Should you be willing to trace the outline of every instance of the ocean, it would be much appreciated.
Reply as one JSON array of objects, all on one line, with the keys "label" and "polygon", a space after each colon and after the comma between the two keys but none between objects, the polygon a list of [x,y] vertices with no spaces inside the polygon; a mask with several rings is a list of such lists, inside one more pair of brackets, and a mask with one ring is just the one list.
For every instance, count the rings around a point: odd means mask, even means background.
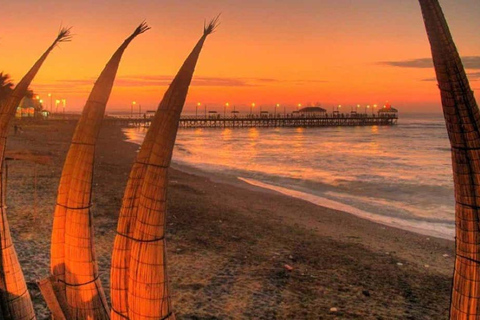
[{"label": "ocean", "polygon": [[[250,184],[269,189],[319,205],[347,212],[380,223],[427,235],[450,239],[454,239],[454,197],[449,142],[442,115],[401,115],[397,126],[378,127],[271,128],[217,129],[179,129],[172,162],[197,168],[207,172],[227,174]],[[130,128],[125,130],[128,140],[140,144],[145,134],[145,129]]]}]

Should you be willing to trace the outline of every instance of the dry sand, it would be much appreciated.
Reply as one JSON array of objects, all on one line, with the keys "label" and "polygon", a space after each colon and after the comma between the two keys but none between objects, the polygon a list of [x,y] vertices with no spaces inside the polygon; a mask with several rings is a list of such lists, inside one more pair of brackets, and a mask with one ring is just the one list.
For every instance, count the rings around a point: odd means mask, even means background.
[{"label": "dry sand", "polygon": [[[169,267],[174,305],[178,319],[447,319],[449,305],[454,246],[454,242],[420,235],[380,225],[343,212],[325,208],[219,176],[212,179],[201,172],[171,169],[167,236]],[[9,138],[8,149],[15,154],[25,155],[8,162],[8,176],[7,211],[18,255],[40,319],[48,319],[48,311],[34,281],[48,275],[50,234],[57,187],[63,163],[75,123],[66,121],[22,122],[23,133]],[[105,126],[101,132],[96,158],[94,197],[95,240],[102,281],[108,296],[109,267],[119,208],[129,171],[138,146],[127,142],[118,127]]]}]

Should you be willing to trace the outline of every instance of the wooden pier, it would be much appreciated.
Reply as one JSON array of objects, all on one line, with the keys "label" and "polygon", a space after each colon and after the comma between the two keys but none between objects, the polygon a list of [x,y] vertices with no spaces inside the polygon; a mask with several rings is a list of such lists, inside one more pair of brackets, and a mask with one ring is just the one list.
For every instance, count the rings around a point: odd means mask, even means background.
[{"label": "wooden pier", "polygon": [[[266,128],[273,127],[311,127],[344,126],[389,126],[397,124],[398,119],[398,115],[334,114],[336,115],[309,116],[293,114],[269,115],[254,115],[248,114],[244,116],[227,116],[225,117],[218,115],[196,116],[182,116],[179,123],[179,128],[258,128],[262,127]],[[105,118],[105,122],[122,126],[127,127],[143,126],[148,127],[153,118],[122,116],[110,116]]]}]

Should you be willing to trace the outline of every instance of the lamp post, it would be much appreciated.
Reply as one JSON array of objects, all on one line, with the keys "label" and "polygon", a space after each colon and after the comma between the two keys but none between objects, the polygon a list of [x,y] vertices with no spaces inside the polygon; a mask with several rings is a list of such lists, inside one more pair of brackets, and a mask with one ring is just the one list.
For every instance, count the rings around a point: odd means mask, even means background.
[{"label": "lamp post", "polygon": [[136,101],[133,101],[131,104],[131,118],[133,118],[133,110],[135,104],[136,106]]},{"label": "lamp post", "polygon": [[50,101],[50,112],[54,111],[52,109],[54,108],[52,107],[53,105],[53,98],[51,93],[48,93],[48,97],[51,99],[49,99]]},{"label": "lamp post", "polygon": [[277,103],[274,110],[274,118],[276,118],[277,108],[281,107],[279,106],[281,105]]},{"label": "lamp post", "polygon": [[198,107],[202,106],[201,105],[201,104],[199,101],[196,106],[196,112],[195,116],[197,119],[198,115]]},{"label": "lamp post", "polygon": [[250,111],[250,115],[253,116],[253,108],[255,107],[255,103],[252,103],[251,106]]},{"label": "lamp post", "polygon": [[229,106],[229,103],[227,103],[229,102],[225,103],[224,108],[224,120],[226,117],[226,110]]},{"label": "lamp post", "polygon": [[65,117],[65,113],[66,103],[66,99],[62,99],[63,112],[63,116]]},{"label": "lamp post", "polygon": [[365,108],[365,113],[367,116],[367,109],[371,108],[370,107],[370,105],[367,105]]},{"label": "lamp post", "polygon": [[58,113],[58,105],[60,102],[60,100],[56,99],[55,102],[55,113]]},{"label": "lamp post", "polygon": [[377,104],[374,104],[373,107],[372,111],[372,115],[374,115],[375,109],[377,108]]}]

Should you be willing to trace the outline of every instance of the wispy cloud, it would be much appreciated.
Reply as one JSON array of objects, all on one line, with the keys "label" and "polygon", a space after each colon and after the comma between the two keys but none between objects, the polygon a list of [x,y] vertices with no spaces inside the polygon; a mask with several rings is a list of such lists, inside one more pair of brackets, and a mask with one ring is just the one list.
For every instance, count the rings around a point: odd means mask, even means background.
[{"label": "wispy cloud", "polygon": [[[480,72],[471,72],[466,74],[468,75],[467,76],[471,82],[480,81]],[[437,79],[435,78],[427,78],[425,79],[420,80],[422,81],[437,81]]]},{"label": "wispy cloud", "polygon": [[[397,61],[383,61],[378,63],[378,64],[387,66],[407,68],[433,68],[433,62],[431,58],[420,58],[418,59],[405,60]],[[480,56],[466,56],[462,58],[463,65],[467,69],[480,69]]]},{"label": "wispy cloud", "polygon": [[[193,86],[210,87],[212,86],[217,87],[245,87],[258,86],[279,82],[275,79],[253,78],[238,78],[216,77],[205,77],[199,76],[193,78],[191,85]],[[151,75],[137,75],[135,76],[129,76],[119,77],[116,82],[116,86],[127,87],[158,86],[166,86],[170,84],[173,79],[173,76],[161,75],[149,76]]]},{"label": "wispy cloud", "polygon": [[[303,85],[307,83],[321,83],[327,81],[319,80],[301,80],[287,81],[270,78],[243,78],[213,77],[197,76],[193,78],[191,85],[198,87],[255,87],[275,85],[285,83],[296,85]],[[36,90],[43,90],[41,91],[53,90],[58,93],[88,93],[95,82],[94,78],[73,80],[71,79],[58,80],[51,83],[44,83],[35,85]],[[168,86],[173,79],[173,76],[165,75],[133,75],[129,76],[118,76],[115,82],[115,86],[120,87],[157,87]]]}]

